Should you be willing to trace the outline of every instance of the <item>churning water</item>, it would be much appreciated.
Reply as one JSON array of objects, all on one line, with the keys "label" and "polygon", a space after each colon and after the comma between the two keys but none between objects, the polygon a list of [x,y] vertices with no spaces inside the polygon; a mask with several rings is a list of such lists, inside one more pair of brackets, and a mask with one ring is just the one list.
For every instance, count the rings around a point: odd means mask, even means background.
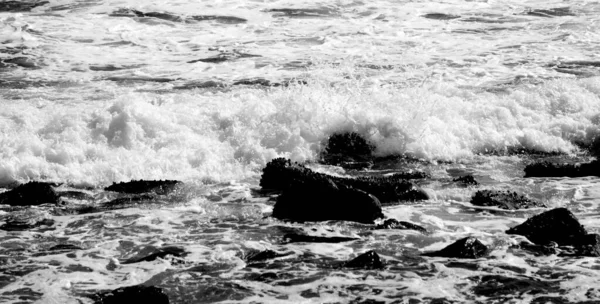
[{"label": "churning water", "polygon": [[[541,210],[510,212],[474,209],[469,200],[480,189],[513,190],[554,207],[569,207],[590,232],[600,232],[600,178],[523,178],[523,167],[540,155],[559,154],[564,158],[579,157],[600,133],[600,4],[595,1],[456,1],[217,1],[52,0],[46,1],[0,1],[0,192],[31,179],[57,183],[59,192],[76,191],[80,194],[62,199],[65,204],[92,205],[112,200],[115,195],[101,190],[112,183],[137,179],[175,179],[185,182],[175,193],[133,208],[86,214],[55,214],[51,205],[28,209],[50,215],[54,226],[23,231],[0,231],[0,303],[90,303],[89,293],[140,284],[161,286],[173,303],[233,302],[376,303],[529,302],[544,295],[570,303],[600,299],[599,259],[540,256],[509,248],[523,238],[503,233]],[[261,169],[275,156],[305,162],[317,160],[327,138],[334,132],[355,131],[373,143],[377,156],[402,155],[421,160],[415,167],[433,176],[418,183],[431,197],[427,201],[384,208],[385,215],[427,227],[429,234],[403,230],[371,231],[352,223],[289,224],[269,217],[275,200],[258,192]],[[494,249],[488,258],[469,260],[421,257],[421,252],[439,249],[464,236],[475,236]],[[485,295],[476,288],[482,276],[492,274],[540,281],[547,287],[524,288]],[[375,250],[387,265],[381,270],[349,270],[326,267],[328,261],[346,261],[368,250]],[[284,244],[281,237],[292,229],[318,235],[359,237],[356,241],[332,244]],[[130,263],[122,262],[166,245],[184,248],[188,256]],[[269,265],[249,267],[243,257],[254,250],[273,250],[285,255]],[[468,188],[458,187],[447,181],[466,172],[473,175],[481,185]],[[313,164],[316,170],[342,175],[347,172],[335,167]],[[65,243],[79,249],[66,252],[49,249]],[[22,210],[2,208],[0,220]]]}]

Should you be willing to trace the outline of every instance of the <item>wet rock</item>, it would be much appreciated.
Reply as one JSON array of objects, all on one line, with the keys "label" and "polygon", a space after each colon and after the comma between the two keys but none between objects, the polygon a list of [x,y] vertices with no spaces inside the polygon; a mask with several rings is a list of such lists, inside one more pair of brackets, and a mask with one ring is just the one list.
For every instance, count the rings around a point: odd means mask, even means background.
[{"label": "wet rock", "polygon": [[60,200],[51,183],[39,182],[35,182],[35,181],[20,185],[9,191],[0,194],[0,204],[5,204],[13,206],[28,206],[46,204],[58,204]]},{"label": "wet rock", "polygon": [[10,58],[0,59],[0,68],[20,67],[27,68],[36,68],[38,67],[36,63],[31,58],[25,57],[12,57],[14,58]]},{"label": "wet rock", "polygon": [[174,190],[178,185],[183,184],[179,181],[173,180],[142,180],[134,181],[136,180],[128,182],[114,183],[110,186],[105,188],[106,191],[112,191],[122,193],[136,194],[153,192],[157,194],[162,195],[166,194]]},{"label": "wet rock", "polygon": [[276,16],[280,16],[300,18],[328,17],[335,15],[337,15],[337,11],[333,9],[325,8],[281,8],[277,9],[271,9],[266,11],[276,13]]},{"label": "wet rock", "polygon": [[209,81],[195,81],[184,84],[179,86],[175,86],[174,89],[184,90],[189,89],[223,89],[227,87],[227,84],[224,83],[211,80],[207,80]]},{"label": "wet rock", "polygon": [[455,242],[439,251],[425,253],[422,255],[427,256],[445,257],[452,258],[463,258],[474,259],[486,256],[489,252],[489,248],[485,245],[480,242],[477,238],[473,237],[466,237]]},{"label": "wet rock", "polygon": [[540,207],[547,207],[542,203],[533,201],[522,195],[515,192],[507,191],[486,190],[476,191],[476,193],[471,199],[471,204],[478,206],[495,207],[508,210],[524,209]]},{"label": "wet rock", "polygon": [[222,53],[213,57],[206,58],[193,60],[187,62],[190,63],[202,62],[209,63],[219,63],[245,58],[250,58],[261,57],[263,56],[237,52],[233,52],[229,53],[230,52],[226,53]]},{"label": "wet rock", "polygon": [[28,230],[41,227],[48,227],[54,225],[54,220],[50,218],[48,213],[40,210],[28,209],[29,210],[24,210],[12,212],[8,216],[4,218],[5,224],[0,226],[0,230],[11,231],[19,231]]},{"label": "wet rock", "polygon": [[49,3],[49,1],[4,1],[0,2],[0,12],[26,12],[30,11],[34,8],[40,6],[42,6]]},{"label": "wet rock", "polygon": [[534,9],[526,12],[525,14],[527,15],[541,17],[548,17],[546,18],[554,17],[571,16],[575,16],[574,11],[573,13],[569,7],[558,7],[560,8],[540,9]]},{"label": "wet rock", "polygon": [[465,175],[463,176],[457,177],[453,179],[453,182],[465,186],[475,186],[479,185],[479,184],[472,175]]},{"label": "wet rock", "polygon": [[58,244],[54,246],[49,248],[48,250],[51,251],[58,251],[65,252],[78,250],[82,250],[84,249],[80,247],[72,244]]},{"label": "wet rock", "polygon": [[331,237],[315,236],[300,234],[292,234],[290,233],[283,236],[283,243],[297,243],[301,242],[312,243],[336,243],[347,242],[357,240],[360,238],[346,237]]},{"label": "wet rock", "polygon": [[330,179],[308,179],[303,181],[297,181],[293,183],[286,189],[279,196],[273,210],[272,216],[279,219],[301,222],[310,221],[323,221],[334,220],[353,221],[363,223],[372,223],[376,220],[383,217],[381,205],[377,198],[363,191],[344,185],[338,185]]},{"label": "wet rock", "polygon": [[189,254],[183,248],[179,247],[171,246],[159,248],[153,249],[155,248],[150,248],[151,252],[149,255],[147,252],[143,252],[133,257],[121,262],[121,264],[131,264],[135,263],[153,261],[159,258],[163,259],[168,256],[178,257],[182,258]]},{"label": "wet rock", "polygon": [[431,13],[423,15],[424,18],[438,20],[450,20],[460,18],[460,16],[441,13]]},{"label": "wet rock", "polygon": [[281,85],[281,83],[273,82],[269,80],[262,78],[254,78],[252,79],[243,79],[235,81],[233,84],[239,86],[239,85],[254,86],[276,87],[282,86]]},{"label": "wet rock", "polygon": [[[337,177],[315,172],[297,163],[291,163],[288,159],[278,158],[268,163],[264,169],[260,182],[260,186],[266,190],[272,190],[283,191],[289,189],[294,184],[302,183],[306,184],[311,183],[320,184],[322,188],[335,188],[331,185],[342,188],[351,188],[363,191],[376,197],[381,203],[386,204],[396,203],[399,201],[415,201],[428,199],[427,194],[421,190],[415,188],[410,181],[404,179],[402,174],[385,176],[362,176],[354,178],[345,178]],[[315,191],[309,191],[310,194]]]},{"label": "wet rock", "polygon": [[142,303],[165,304],[169,304],[169,299],[162,289],[154,286],[149,286],[138,285],[134,286],[124,287],[107,292],[101,292],[94,295],[92,297],[96,304],[110,304],[133,303]]},{"label": "wet rock", "polygon": [[587,231],[578,221],[576,217],[566,208],[556,208],[531,217],[523,223],[507,230],[506,233],[511,234],[515,234],[524,236],[534,243],[540,245],[545,245],[554,242],[561,246],[566,245],[573,245],[574,241],[586,235]]},{"label": "wet rock", "polygon": [[166,83],[174,81],[176,79],[157,77],[135,76],[111,76],[113,77],[109,77],[105,78],[105,80],[117,82],[127,83],[144,82],[149,82]]},{"label": "wet rock", "polygon": [[525,174],[525,177],[574,177],[595,176],[599,176],[600,172],[600,161],[593,161],[589,163],[561,164],[544,161],[531,164],[526,166],[524,170]]},{"label": "wet rock", "polygon": [[108,16],[115,17],[126,17],[149,18],[154,18],[174,22],[187,22],[210,21],[215,21],[219,23],[228,24],[236,24],[243,23],[247,21],[246,19],[230,16],[206,15],[198,15],[187,17],[165,12],[143,12],[138,10],[128,9],[119,9]]},{"label": "wet rock", "polygon": [[381,269],[384,265],[379,256],[375,251],[369,251],[362,254],[353,259],[342,264],[342,267],[346,268],[363,269]]},{"label": "wet rock", "polygon": [[474,280],[478,281],[478,285],[473,288],[473,292],[477,295],[489,297],[498,297],[508,295],[520,295],[526,293],[532,295],[543,293],[546,294],[559,291],[559,282],[553,281],[545,281],[533,278],[521,277],[516,277],[516,278],[497,275],[486,275]]},{"label": "wet rock", "polygon": [[245,255],[244,259],[245,259],[247,263],[261,262],[267,260],[273,259],[279,257],[285,256],[288,254],[283,254],[276,252],[272,250],[265,250],[263,251],[257,251],[249,252],[249,253]]},{"label": "wet rock", "polygon": [[198,21],[214,21],[223,24],[238,24],[247,22],[247,19],[231,16],[207,15],[194,15],[196,16],[191,16],[191,20]]},{"label": "wet rock", "polygon": [[376,225],[374,229],[389,229],[410,230],[415,230],[423,233],[427,233],[426,229],[418,225],[409,222],[403,221],[399,221],[395,219],[386,219],[382,224]]},{"label": "wet rock", "polygon": [[345,163],[355,163],[360,162],[364,163],[370,161],[375,147],[369,143],[366,139],[359,134],[354,132],[349,132],[345,133],[336,133],[330,136],[327,142],[327,144],[321,156],[323,164],[337,165]]}]

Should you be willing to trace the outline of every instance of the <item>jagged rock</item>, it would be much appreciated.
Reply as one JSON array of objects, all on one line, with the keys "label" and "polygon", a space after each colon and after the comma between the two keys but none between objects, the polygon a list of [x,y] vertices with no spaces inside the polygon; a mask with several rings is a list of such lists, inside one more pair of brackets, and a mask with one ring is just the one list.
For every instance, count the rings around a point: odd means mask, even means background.
[{"label": "jagged rock", "polygon": [[458,177],[457,177],[453,179],[453,182],[466,186],[476,186],[479,184],[472,175],[466,175]]},{"label": "jagged rock", "polygon": [[169,299],[162,289],[154,286],[149,286],[137,285],[135,286],[122,287],[108,292],[101,292],[94,295],[91,298],[95,300],[95,304],[110,304],[133,303],[142,303],[165,304],[169,304]]},{"label": "jagged rock", "polygon": [[372,154],[375,148],[374,146],[369,143],[366,139],[357,133],[353,132],[346,133],[336,133],[330,136],[327,142],[327,144],[321,156],[323,163],[333,165],[342,165],[345,163],[354,164],[356,167],[356,163],[365,163],[372,160]]},{"label": "jagged rock", "polygon": [[415,230],[423,233],[427,233],[426,229],[418,225],[409,222],[403,221],[399,221],[395,219],[386,219],[383,223],[375,226],[374,229],[389,229],[410,230]]},{"label": "jagged rock", "polygon": [[40,6],[42,6],[49,3],[48,1],[4,1],[0,2],[0,12],[25,12],[30,11],[34,8]]},{"label": "jagged rock", "polygon": [[580,237],[587,235],[585,228],[580,224],[575,216],[567,208],[556,208],[534,216],[530,218],[520,225],[511,228],[505,233],[521,235],[526,237],[532,242],[539,245],[545,245],[554,242],[560,245],[572,245],[574,240]]},{"label": "jagged rock", "polygon": [[338,243],[351,241],[358,240],[358,238],[348,237],[329,237],[315,236],[300,234],[295,234],[292,233],[284,235],[283,240],[284,243],[297,243],[301,242],[314,243]]},{"label": "jagged rock", "polygon": [[39,182],[35,181],[20,185],[9,191],[0,194],[0,204],[7,204],[13,206],[28,206],[44,204],[58,204],[60,200],[51,183]]},{"label": "jagged rock", "polygon": [[362,254],[353,259],[342,264],[342,267],[347,268],[373,269],[380,269],[384,266],[378,254],[374,251],[369,251]]},{"label": "jagged rock", "polygon": [[183,248],[172,246],[166,246],[168,247],[156,248],[151,248],[152,253],[149,254],[145,252],[134,257],[132,257],[126,260],[121,262],[121,264],[131,264],[135,263],[153,261],[159,258],[163,259],[167,256],[181,257],[185,257],[188,253]]},{"label": "jagged rock", "polygon": [[263,170],[260,182],[260,186],[264,189],[283,191],[288,189],[294,184],[312,182],[319,184],[334,184],[361,190],[375,196],[381,203],[386,204],[394,203],[400,201],[411,201],[424,200],[428,199],[428,195],[421,190],[414,187],[412,183],[403,178],[403,174],[377,177],[367,177],[347,178],[337,177],[315,172],[301,165],[284,158],[277,158],[269,162]]},{"label": "jagged rock", "polygon": [[134,194],[147,193],[152,192],[161,195],[166,194],[174,190],[181,182],[174,180],[142,180],[134,181],[136,180],[128,182],[114,183],[110,186],[105,188],[106,191],[112,191],[116,192]]},{"label": "jagged rock", "polygon": [[30,209],[25,210],[17,211],[11,213],[6,217],[4,218],[5,224],[1,225],[0,230],[13,231],[18,231],[27,230],[35,228],[42,226],[51,226],[54,224],[54,220],[50,218],[48,213],[40,210]]},{"label": "jagged rock", "polygon": [[470,201],[473,205],[490,207],[490,206],[508,210],[525,209],[539,207],[547,207],[542,203],[533,201],[522,195],[515,192],[507,191],[485,190],[481,190],[476,192]]},{"label": "jagged rock", "polygon": [[525,177],[573,177],[596,176],[600,176],[600,161],[596,160],[588,163],[562,164],[553,163],[545,161],[543,162],[539,162],[527,165],[524,170],[525,174]]},{"label": "jagged rock", "polygon": [[438,251],[425,253],[422,255],[427,256],[447,257],[452,258],[465,258],[472,259],[479,258],[485,256],[489,253],[488,247],[481,243],[477,238],[473,237],[467,237],[457,241]]}]

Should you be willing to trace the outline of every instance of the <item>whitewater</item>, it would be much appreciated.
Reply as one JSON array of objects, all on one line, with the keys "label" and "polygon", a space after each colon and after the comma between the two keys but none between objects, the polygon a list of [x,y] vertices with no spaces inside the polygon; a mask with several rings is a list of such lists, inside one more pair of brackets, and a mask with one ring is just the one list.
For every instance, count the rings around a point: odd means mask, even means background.
[{"label": "whitewater", "polygon": [[[87,194],[65,198],[64,204],[91,205],[112,200],[116,195],[101,190],[117,181],[170,179],[184,182],[176,193],[137,207],[89,214],[52,214],[53,228],[0,232],[0,303],[92,303],[90,293],[140,284],[163,286],[172,303],[238,302],[249,303],[544,303],[539,296],[553,297],[567,303],[600,300],[598,258],[537,256],[510,248],[524,238],[503,233],[541,210],[509,211],[475,207],[468,202],[478,189],[513,190],[554,207],[568,207],[590,232],[600,233],[600,181],[597,177],[561,178],[523,178],[523,168],[532,161],[550,156],[565,162],[594,159],[587,151],[600,133],[600,5],[594,1],[240,1],[197,1],[52,0],[0,2],[0,193],[32,180],[56,183],[58,190]],[[291,223],[269,218],[275,199],[258,191],[262,168],[277,156],[308,164],[315,170],[344,177],[350,173],[341,168],[317,163],[329,136],[337,132],[356,132],[373,143],[375,156],[400,155],[412,160],[408,168],[425,171],[432,176],[417,185],[430,196],[426,201],[383,208],[387,217],[416,223],[428,229],[428,234],[402,230],[370,231],[349,222]],[[478,277],[487,274],[548,280],[560,287],[536,294],[530,290],[488,297],[473,293]],[[464,236],[475,236],[495,249],[487,259],[461,260],[420,257],[421,252],[440,249]],[[380,271],[325,269],[313,261],[348,260],[368,250],[376,250],[388,265]],[[332,244],[282,243],[280,237],[292,229],[318,235],[359,237],[358,241]],[[186,257],[124,264],[124,260],[162,246],[180,246],[189,253]],[[244,256],[254,249],[289,253],[271,268],[248,268]],[[454,177],[472,174],[481,185],[474,187],[456,187],[450,182]],[[60,243],[79,247],[74,252],[48,252]],[[18,210],[0,204],[0,222]],[[34,211],[49,214],[53,206],[33,207]],[[403,162],[385,170],[406,169]]]}]

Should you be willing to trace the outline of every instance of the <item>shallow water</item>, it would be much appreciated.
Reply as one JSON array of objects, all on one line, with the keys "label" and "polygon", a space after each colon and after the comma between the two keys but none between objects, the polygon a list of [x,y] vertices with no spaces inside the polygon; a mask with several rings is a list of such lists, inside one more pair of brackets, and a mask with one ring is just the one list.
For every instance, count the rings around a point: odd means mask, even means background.
[{"label": "shallow water", "polygon": [[[7,189],[15,184],[37,179],[59,183],[59,191],[80,191],[88,195],[64,199],[67,205],[95,205],[115,199],[115,194],[100,190],[111,183],[136,179],[177,179],[185,184],[174,193],[132,208],[79,215],[49,215],[56,224],[27,231],[0,231],[0,302],[89,303],[89,293],[144,283],[164,288],[172,303],[216,302],[294,302],[321,303],[374,301],[405,303],[428,303],[442,298],[454,302],[499,302],[529,303],[540,296],[561,297],[566,303],[600,299],[597,258],[537,257],[508,247],[524,239],[503,232],[541,210],[510,212],[474,207],[468,201],[480,189],[509,189],[546,203],[550,207],[569,207],[592,234],[600,232],[600,181],[597,177],[569,178],[522,178],[525,164],[554,152],[562,159],[589,159],[584,150],[600,132],[600,59],[597,54],[600,38],[600,4],[590,1],[417,1],[226,1],[199,3],[191,1],[49,1],[17,10],[0,5],[0,185]],[[402,154],[421,161],[409,166],[431,173],[432,178],[416,182],[432,199],[422,202],[384,208],[386,216],[423,225],[431,234],[400,230],[372,231],[353,223],[290,224],[269,217],[275,199],[257,191],[262,167],[276,156],[303,162],[317,160],[328,136],[339,131],[356,131],[373,143],[379,156]],[[420,257],[421,252],[439,249],[464,236],[474,236],[494,248],[491,257],[475,260]],[[487,274],[544,281],[546,287],[488,295],[478,287]],[[384,270],[347,270],[330,267],[334,261],[346,261],[368,250],[375,250],[386,262]],[[296,228],[316,235],[355,236],[360,240],[336,244],[282,243],[283,236]],[[189,254],[185,257],[126,264],[122,262],[162,246],[182,246]],[[289,254],[261,267],[248,265],[243,257],[253,250],[267,249]],[[481,185],[468,188],[456,187],[451,178],[471,172]],[[315,170],[344,175],[343,169],[314,164]],[[72,244],[81,249],[63,251],[49,250],[59,244]],[[32,209],[48,213],[58,207],[41,205]],[[2,207],[0,220],[17,211]],[[404,169],[405,164],[389,164],[388,170]]]}]

